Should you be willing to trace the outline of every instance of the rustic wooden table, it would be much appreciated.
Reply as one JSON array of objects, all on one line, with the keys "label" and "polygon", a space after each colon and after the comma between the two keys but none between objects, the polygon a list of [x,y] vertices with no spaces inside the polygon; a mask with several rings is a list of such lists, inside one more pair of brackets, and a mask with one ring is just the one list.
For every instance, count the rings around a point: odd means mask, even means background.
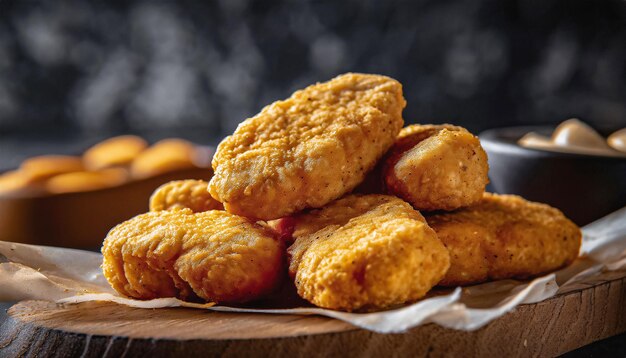
[{"label": "rustic wooden table", "polygon": [[[375,356],[555,356],[569,352],[574,356],[588,356],[595,352],[601,356],[624,356],[626,352],[625,332],[626,326],[626,271],[604,272],[592,281],[573,287],[569,291],[539,303],[520,306],[512,312],[473,332],[454,331],[432,324],[417,327],[401,334],[380,334],[355,328],[343,322],[318,316],[304,316],[224,313],[178,308],[152,310],[131,308],[111,303],[91,302],[75,305],[62,305],[41,301],[20,302],[9,309],[7,317],[0,326],[0,356],[204,356],[341,356],[345,354]],[[600,342],[573,352],[573,350],[599,341]],[[600,341],[620,334],[612,339]]]}]

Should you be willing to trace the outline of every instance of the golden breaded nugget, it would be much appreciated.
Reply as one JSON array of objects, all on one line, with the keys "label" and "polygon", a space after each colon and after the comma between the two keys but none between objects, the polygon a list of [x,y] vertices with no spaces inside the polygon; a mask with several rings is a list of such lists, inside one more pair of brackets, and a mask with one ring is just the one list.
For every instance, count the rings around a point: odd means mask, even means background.
[{"label": "golden breaded nugget", "polygon": [[98,171],[90,172],[84,171],[61,174],[48,179],[44,184],[46,191],[57,194],[62,193],[79,192],[95,190],[111,187],[124,183],[128,177],[128,172],[122,168],[111,168]]},{"label": "golden breaded nugget", "polygon": [[31,183],[29,183],[29,179],[24,175],[24,173],[18,170],[3,172],[0,176],[0,195],[7,194],[12,194],[24,191],[31,187]]},{"label": "golden breaded nugget", "polygon": [[479,201],[489,181],[487,156],[480,143],[479,139],[462,127],[447,125],[412,125],[402,129],[384,164],[383,175],[386,192],[397,196],[411,203],[415,209],[428,211],[439,210],[453,210]]},{"label": "golden breaded nugget", "polygon": [[103,141],[89,148],[83,155],[83,160],[87,168],[91,170],[98,170],[110,167],[128,165],[140,153],[148,147],[148,143],[143,139],[137,136],[131,135],[124,135],[111,138]]},{"label": "golden breaded nugget", "polygon": [[27,177],[30,182],[33,182],[47,179],[56,175],[84,170],[81,158],[80,157],[60,155],[46,155],[26,159],[20,166],[20,171]]},{"label": "golden breaded nugget", "polygon": [[106,278],[115,290],[124,295],[139,299],[150,299],[162,297],[176,297],[189,300],[199,297],[207,301],[231,303],[248,301],[259,298],[273,290],[279,282],[284,268],[284,246],[273,230],[241,217],[217,210],[195,213],[188,209],[152,212],[139,215],[117,226],[110,231],[103,244],[102,251],[104,258],[102,268]]},{"label": "golden breaded nugget", "polygon": [[222,210],[223,207],[221,203],[212,198],[207,189],[208,182],[201,180],[182,180],[178,181],[171,181],[159,187],[152,195],[150,199],[150,211],[156,211],[188,208],[195,212],[201,212],[211,210]]},{"label": "golden breaded nugget", "polygon": [[421,298],[443,277],[449,266],[449,253],[421,215],[407,203],[395,197],[383,195],[349,195],[330,204],[323,208],[298,215],[293,218],[295,222],[293,234],[296,242],[287,250],[291,256],[289,269],[300,296],[320,307],[350,311],[364,309],[379,309]]},{"label": "golden breaded nugget", "polygon": [[402,87],[399,82],[384,76],[360,74],[346,74],[335,78],[328,82],[316,84],[294,93],[289,99],[276,102],[264,108],[261,113],[241,123],[233,135],[225,138],[218,147],[212,163],[215,173],[208,187],[212,196],[224,204],[227,211],[241,215],[267,220],[280,218],[309,207],[320,207],[354,189],[392,144],[403,123],[401,113],[406,103],[402,95]]},{"label": "golden breaded nugget", "polygon": [[139,179],[154,176],[176,170],[196,167],[194,160],[196,153],[196,147],[191,143],[181,139],[166,139],[156,143],[152,146],[141,153],[133,160],[131,167],[131,173],[133,177]]},{"label": "golden breaded nugget", "polygon": [[581,244],[581,230],[558,210],[545,204],[530,202],[518,196],[485,193],[483,199],[475,205],[452,212],[426,216],[428,222],[449,250],[451,259],[451,266],[440,285],[447,286],[467,285],[492,280],[511,278],[525,279],[555,270],[565,266],[574,261],[578,255]]}]

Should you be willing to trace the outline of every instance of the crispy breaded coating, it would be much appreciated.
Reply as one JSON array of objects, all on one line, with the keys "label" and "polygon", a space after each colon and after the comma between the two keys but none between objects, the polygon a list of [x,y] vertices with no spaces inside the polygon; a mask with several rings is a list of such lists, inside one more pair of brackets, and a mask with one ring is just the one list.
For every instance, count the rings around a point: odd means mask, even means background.
[{"label": "crispy breaded coating", "polygon": [[402,129],[384,164],[383,179],[387,193],[397,196],[412,204],[415,209],[427,211],[440,210],[453,210],[479,201],[488,183],[488,167],[487,156],[480,143],[479,139],[462,127],[447,125],[412,125]]},{"label": "crispy breaded coating", "polygon": [[131,135],[125,135],[107,139],[89,148],[83,155],[83,160],[87,168],[91,170],[98,170],[115,166],[119,166],[128,165],[141,152],[148,147],[148,143],[143,139],[137,136]]},{"label": "crispy breaded coating", "polygon": [[449,266],[449,254],[432,229],[427,225],[423,217],[407,203],[395,197],[383,195],[349,195],[322,208],[292,217],[295,223],[293,234],[295,242],[288,250],[290,257],[289,274],[295,278],[295,284],[299,295],[317,306],[347,311],[380,309],[418,299],[424,296],[444,275]]},{"label": "crispy breaded coating", "polygon": [[139,154],[133,161],[131,165],[131,173],[133,177],[138,179],[150,177],[177,170],[193,168],[197,166],[195,164],[196,148],[192,143],[185,140],[175,139],[169,139],[161,140]]},{"label": "crispy breaded coating", "polygon": [[188,208],[195,212],[201,212],[211,210],[222,210],[223,207],[221,203],[212,198],[207,189],[208,182],[201,180],[193,180],[189,180],[171,181],[157,188],[150,198],[150,211],[156,211]]},{"label": "crispy breaded coating", "polygon": [[229,212],[265,220],[275,219],[292,214],[306,208],[320,207],[354,189],[378,160],[390,147],[403,124],[401,113],[406,103],[402,95],[401,83],[385,76],[361,74],[346,74],[337,77],[328,82],[316,84],[296,92],[288,99],[276,102],[264,108],[261,113],[241,123],[233,135],[226,137],[218,147],[212,163],[215,173],[209,185],[210,194],[223,204]]},{"label": "crispy breaded coating", "polygon": [[90,172],[86,171],[81,171],[57,175],[47,180],[44,184],[46,191],[57,194],[62,193],[79,192],[95,190],[111,187],[124,183],[128,177],[128,173],[126,169],[120,168],[110,168],[102,170]]},{"label": "crispy breaded coating", "polygon": [[84,170],[84,168],[80,157],[61,155],[45,155],[30,158],[22,162],[19,169],[29,182],[41,181],[60,174],[80,171]]},{"label": "crispy breaded coating", "polygon": [[426,216],[428,223],[435,231],[450,252],[451,267],[439,285],[448,286],[466,285],[492,280],[511,278],[525,279],[555,270],[570,264],[578,256],[581,243],[581,230],[558,210],[545,204],[531,202],[517,196],[485,193],[483,199],[477,204],[452,212]]},{"label": "crispy breaded coating", "polygon": [[189,209],[152,212],[139,215],[117,226],[110,231],[103,244],[102,251],[104,258],[102,268],[106,278],[115,290],[124,295],[139,299],[150,299],[162,297],[177,297],[185,300],[199,297],[207,301],[228,303],[249,301],[259,298],[272,291],[280,281],[284,266],[284,247],[274,231],[241,217],[218,210],[194,213]]}]

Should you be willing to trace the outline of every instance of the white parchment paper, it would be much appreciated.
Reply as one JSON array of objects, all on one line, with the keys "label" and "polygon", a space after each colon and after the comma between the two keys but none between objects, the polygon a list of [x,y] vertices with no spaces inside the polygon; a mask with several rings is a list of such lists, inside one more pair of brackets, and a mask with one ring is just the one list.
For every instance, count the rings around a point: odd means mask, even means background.
[{"label": "white parchment paper", "polygon": [[362,328],[382,333],[401,332],[424,323],[434,322],[445,327],[462,330],[475,330],[510,311],[520,304],[539,302],[578,285],[593,281],[595,276],[604,270],[626,270],[626,207],[583,228],[583,244],[580,258],[568,268],[528,281],[504,280],[451,290],[435,290],[426,298],[415,303],[387,311],[372,313],[349,313],[307,306],[292,308],[271,308],[229,307],[220,305],[189,303],[171,297],[146,301],[134,300],[120,296],[109,286],[102,274],[100,267],[102,257],[99,253],[70,249],[29,245],[0,241],[0,301],[16,301],[30,299],[55,301],[61,303],[76,303],[88,301],[111,301],[120,304],[140,308],[187,307],[225,312],[252,312],[274,314],[320,315],[342,320]]}]

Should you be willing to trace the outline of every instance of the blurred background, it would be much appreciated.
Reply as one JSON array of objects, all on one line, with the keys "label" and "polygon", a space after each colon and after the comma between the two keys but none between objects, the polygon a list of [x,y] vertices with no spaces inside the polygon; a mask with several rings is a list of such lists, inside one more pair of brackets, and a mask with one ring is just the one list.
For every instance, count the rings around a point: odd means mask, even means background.
[{"label": "blurred background", "polygon": [[237,124],[274,100],[285,98],[298,88],[349,71],[389,74],[403,83],[408,105],[405,111],[405,121],[427,123],[453,122],[476,132],[489,128],[523,124],[555,124],[574,115],[599,128],[613,129],[626,126],[626,2],[550,0],[512,1],[481,0],[469,1],[266,1],[244,0],[198,1],[6,1],[0,1],[0,169],[14,168],[27,156],[46,153],[75,154],[101,139],[121,133],[139,134],[151,140],[176,136],[211,146],[233,131]]},{"label": "blurred background", "polygon": [[[555,124],[574,116],[606,132],[626,126],[626,1],[541,0],[403,1],[365,0],[341,1],[293,1],[221,0],[217,1],[77,0],[36,1],[0,0],[0,171],[16,168],[26,157],[44,154],[77,154],[105,138],[121,134],[138,134],[152,142],[167,137],[180,137],[202,145],[215,145],[244,119],[257,113],[264,105],[289,96],[294,90],[348,71],[388,74],[402,82],[408,105],[403,114],[407,123],[455,123],[478,133],[486,129],[516,125]],[[146,209],[146,199],[156,185],[173,178],[161,177],[149,182],[112,191],[97,192],[86,200],[74,195],[27,201],[6,201],[0,209],[0,240],[21,240],[19,234],[49,245],[98,249],[108,228]],[[622,344],[625,339],[617,337],[613,344]]]}]

